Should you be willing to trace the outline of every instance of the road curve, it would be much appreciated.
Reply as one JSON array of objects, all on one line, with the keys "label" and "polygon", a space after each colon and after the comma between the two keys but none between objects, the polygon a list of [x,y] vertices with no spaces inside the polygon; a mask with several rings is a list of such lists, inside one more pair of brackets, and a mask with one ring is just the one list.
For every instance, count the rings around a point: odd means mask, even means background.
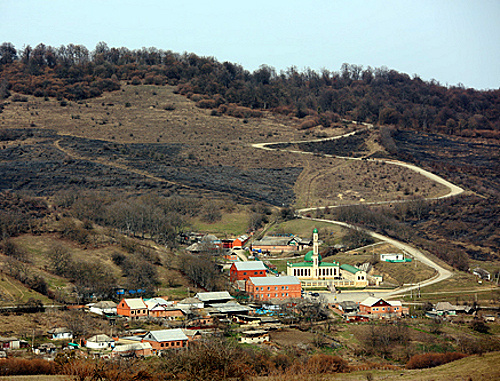
[{"label": "road curve", "polygon": [[372,237],[390,244],[402,250],[411,255],[415,259],[436,270],[438,274],[431,278],[421,282],[416,285],[402,288],[389,292],[385,292],[384,295],[394,295],[403,293],[436,283],[440,282],[451,277],[452,276],[452,272],[442,267],[428,258],[421,251],[410,245],[369,230],[357,227],[353,225],[343,222],[331,220],[300,216],[303,219],[334,224],[347,228],[356,229],[367,233]]},{"label": "road curve", "polygon": [[[303,213],[325,208],[327,207],[314,207],[297,210],[297,216],[304,219],[334,224],[348,228],[358,229],[363,231],[375,238],[388,243],[408,253],[421,262],[436,270],[438,275],[421,282],[417,285],[400,288],[390,292],[377,293],[357,292],[357,299],[363,298],[369,295],[379,295],[390,296],[408,292],[433,284],[440,282],[451,277],[452,272],[442,267],[428,258],[419,250],[412,246],[369,230],[360,228],[350,224],[338,221],[314,218],[304,216]],[[440,199],[456,196],[464,192],[462,188],[457,186],[435,174],[414,165],[397,160],[365,158],[357,158],[338,156],[325,154],[322,156],[348,160],[361,160],[383,162],[390,165],[395,165],[407,168],[428,178],[429,179],[445,186],[449,189],[448,193],[442,196],[431,198],[427,198],[427,200]],[[344,135],[307,141],[260,143],[251,144],[253,148],[271,151],[278,150],[271,145],[282,144],[291,144],[334,140],[353,135],[362,130],[357,130]],[[359,205],[370,205],[407,202],[405,200],[396,200],[392,201],[388,201],[368,203],[363,203]],[[293,153],[314,155],[315,153],[296,150],[285,150]],[[356,293],[346,293],[341,299],[345,299],[345,295],[352,300]],[[374,126],[369,124],[364,124],[368,130]],[[340,207],[337,204],[328,208]]]}]

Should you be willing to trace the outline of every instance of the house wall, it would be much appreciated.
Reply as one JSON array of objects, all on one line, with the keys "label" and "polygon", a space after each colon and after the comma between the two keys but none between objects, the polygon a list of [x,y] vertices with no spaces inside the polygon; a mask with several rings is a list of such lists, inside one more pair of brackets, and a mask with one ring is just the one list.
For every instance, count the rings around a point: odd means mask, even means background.
[{"label": "house wall", "polygon": [[257,300],[261,300],[280,299],[282,300],[292,298],[301,298],[301,284],[295,284],[275,286],[256,286],[249,280],[247,280],[245,288],[246,291],[252,299]]},{"label": "house wall", "polygon": [[87,341],[86,343],[86,347],[90,349],[105,349],[110,348],[112,343],[110,342],[93,342]]},{"label": "house wall", "polygon": [[354,287],[366,287],[368,284],[367,276],[365,271],[359,271],[354,274],[346,270],[342,270],[341,273],[343,278],[349,281],[354,282]]},{"label": "house wall", "polygon": [[320,267],[316,270],[318,270],[318,274],[316,276],[313,272],[313,267],[287,267],[287,275],[292,276],[297,276],[300,280],[307,279],[322,279],[322,280],[339,278],[340,274],[339,266],[332,266],[330,267]]},{"label": "house wall", "polygon": [[252,250],[256,250],[260,249],[264,252],[274,253],[289,252],[293,252],[300,251],[302,246],[296,245],[278,245],[274,246],[262,245],[252,245]]},{"label": "house wall", "polygon": [[251,344],[254,343],[258,343],[269,342],[270,340],[270,339],[269,335],[262,335],[264,336],[248,337],[240,337],[239,341],[243,343],[247,343]]},{"label": "house wall", "polygon": [[370,307],[371,306],[366,306],[362,304],[359,305],[360,314],[379,315],[390,314],[394,314],[398,316],[401,316],[405,310],[409,310],[401,306],[392,306],[387,303],[382,303],[380,302],[375,305]]},{"label": "house wall", "polygon": [[264,270],[242,270],[238,271],[235,265],[233,264],[230,269],[230,278],[231,282],[234,282],[238,280],[246,280],[250,277],[265,277],[266,275],[266,271]]},{"label": "house wall", "polygon": [[124,300],[122,300],[117,306],[117,315],[119,315],[129,317],[133,317],[148,316],[148,311],[146,307],[145,308],[137,309],[132,309],[128,306]]},{"label": "house wall", "polygon": [[186,340],[169,341],[165,342],[159,342],[146,340],[142,340],[142,342],[147,342],[151,344],[153,351],[165,350],[172,349],[177,349],[184,348],[188,346],[188,341]]}]

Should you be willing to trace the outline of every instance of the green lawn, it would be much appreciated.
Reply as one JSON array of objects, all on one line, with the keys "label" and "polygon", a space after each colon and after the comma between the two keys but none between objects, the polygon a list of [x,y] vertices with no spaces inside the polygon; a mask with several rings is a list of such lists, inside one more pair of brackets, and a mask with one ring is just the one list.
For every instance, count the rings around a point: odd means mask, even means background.
[{"label": "green lawn", "polygon": [[319,239],[324,240],[328,238],[331,238],[339,240],[344,234],[345,229],[344,229],[339,226],[332,224],[301,219],[296,219],[276,224],[270,229],[269,234],[274,233],[278,233],[293,234],[302,238],[312,238],[312,232],[314,228],[317,228],[319,232]]},{"label": "green lawn", "polygon": [[240,212],[236,213],[224,214],[223,215],[220,221],[213,223],[208,223],[198,220],[193,220],[192,223],[193,229],[199,231],[209,232],[220,235],[219,239],[220,238],[224,238],[224,235],[231,236],[238,236],[246,233],[248,226],[249,218],[249,214],[244,212]]}]

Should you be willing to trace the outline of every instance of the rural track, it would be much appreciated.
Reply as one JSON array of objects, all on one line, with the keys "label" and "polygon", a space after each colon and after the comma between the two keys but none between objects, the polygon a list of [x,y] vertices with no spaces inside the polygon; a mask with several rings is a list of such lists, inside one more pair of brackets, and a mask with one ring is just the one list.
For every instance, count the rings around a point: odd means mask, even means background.
[{"label": "rural track", "polygon": [[130,168],[125,165],[116,163],[109,161],[96,158],[91,158],[79,155],[65,148],[61,147],[60,143],[62,139],[54,141],[54,146],[59,150],[68,156],[74,159],[92,162],[110,167],[112,167],[142,176],[158,182],[166,183],[182,187],[191,188],[187,185],[167,180],[153,175],[147,172],[136,169]]},{"label": "rural track", "polygon": [[[90,162],[118,169],[132,173],[154,181],[168,184],[186,189],[195,190],[200,190],[198,188],[178,182],[169,180],[153,175],[149,172],[129,167],[129,166],[110,161],[97,158],[92,158],[80,155],[68,149],[62,147],[60,143],[62,139],[58,139],[53,143],[56,149],[57,149],[72,159]],[[248,201],[253,202],[254,200],[248,197],[242,195],[238,195],[239,198]],[[210,192],[218,194],[226,194],[229,192],[225,192],[216,190],[210,190]],[[61,135],[64,136],[75,136],[73,135]]]},{"label": "rural track", "polygon": [[[389,296],[403,293],[443,281],[451,277],[454,274],[430,259],[421,251],[410,245],[369,230],[339,221],[315,218],[305,216],[302,214],[327,208],[336,208],[340,205],[332,205],[334,206],[310,207],[297,210],[296,215],[301,218],[316,221],[330,223],[349,228],[363,231],[375,238],[388,243],[405,251],[421,262],[436,270],[438,275],[421,282],[417,285],[400,288],[391,292],[382,293],[386,296]],[[329,154],[324,154],[321,156],[347,160],[381,162],[391,165],[407,168],[426,177],[427,178],[448,188],[449,192],[444,195],[430,198],[426,198],[426,200],[434,200],[447,198],[457,196],[464,192],[464,189],[444,179],[437,175],[415,165],[397,160],[366,158],[357,158],[333,155]],[[278,142],[264,143],[256,143],[252,144],[252,148],[273,151],[277,150],[306,155],[317,155],[317,153],[294,150],[272,148],[273,145],[282,144],[292,144],[321,142],[341,139],[369,129],[374,128],[372,124],[364,123],[365,128],[361,129],[342,135],[305,141]],[[394,200],[388,201],[352,204],[350,205],[377,205],[408,202],[412,200]]]}]

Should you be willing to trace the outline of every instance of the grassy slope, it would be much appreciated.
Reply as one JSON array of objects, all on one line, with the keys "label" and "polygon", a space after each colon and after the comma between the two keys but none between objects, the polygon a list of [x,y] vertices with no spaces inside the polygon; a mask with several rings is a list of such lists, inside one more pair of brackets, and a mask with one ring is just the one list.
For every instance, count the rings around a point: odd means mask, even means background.
[{"label": "grassy slope", "polygon": [[[54,98],[45,101],[41,98],[29,97],[29,103],[8,103],[0,117],[2,127],[29,127],[32,123],[38,128],[51,128],[63,135],[70,135],[121,143],[181,143],[184,157],[194,158],[198,166],[234,166],[241,169],[298,167],[304,169],[295,186],[297,207],[405,198],[413,196],[405,193],[406,188],[414,195],[433,196],[442,194],[445,190],[422,177],[402,168],[369,162],[354,162],[292,153],[264,151],[251,148],[248,143],[302,140],[345,133],[349,129],[336,127],[328,128],[316,127],[305,132],[297,129],[298,120],[265,114],[264,118],[244,120],[224,116],[220,117],[211,116],[209,111],[196,108],[194,102],[174,93],[174,87],[142,86],[124,86],[119,92],[107,93],[101,97],[80,102],[69,102],[64,108]],[[164,110],[166,104],[174,105],[175,111]],[[404,182],[405,187],[397,187]],[[113,160],[119,162],[119,156]]]}]

